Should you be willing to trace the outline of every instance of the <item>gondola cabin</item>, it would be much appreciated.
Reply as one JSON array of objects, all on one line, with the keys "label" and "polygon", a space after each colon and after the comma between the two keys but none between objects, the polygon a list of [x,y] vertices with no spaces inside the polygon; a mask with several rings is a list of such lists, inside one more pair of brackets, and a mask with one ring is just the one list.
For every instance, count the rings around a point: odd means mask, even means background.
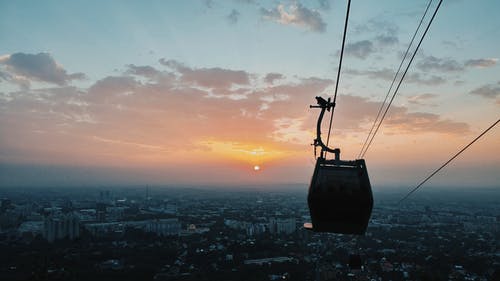
[{"label": "gondola cabin", "polygon": [[313,230],[319,232],[328,232],[348,234],[364,234],[366,230],[373,206],[373,199],[369,180],[364,159],[345,161],[327,160],[320,157],[317,161],[313,176],[310,185],[308,193],[308,203],[312,222]]},{"label": "gondola cabin", "polygon": [[[321,155],[317,158],[315,167],[308,192],[308,203],[312,224],[305,226],[316,232],[326,232],[346,234],[365,234],[370,217],[373,205],[373,198],[365,161],[361,159],[350,161],[340,160],[340,150],[328,148],[321,140],[320,128],[322,119],[325,111],[329,109],[333,104],[317,96],[318,106],[314,106],[322,109],[318,120],[317,137],[313,145],[322,147]],[[336,157],[333,159],[326,159],[327,151]]]}]

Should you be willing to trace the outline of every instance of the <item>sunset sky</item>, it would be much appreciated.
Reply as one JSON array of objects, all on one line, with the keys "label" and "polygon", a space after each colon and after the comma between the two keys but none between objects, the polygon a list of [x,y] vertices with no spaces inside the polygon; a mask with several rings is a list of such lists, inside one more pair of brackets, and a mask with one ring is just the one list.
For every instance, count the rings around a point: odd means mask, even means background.
[{"label": "sunset sky", "polygon": [[[187,185],[308,183],[315,163],[312,144],[318,110],[309,108],[317,96],[329,97],[333,95],[347,1],[327,1],[191,0],[187,1],[0,1],[0,186],[43,185]],[[372,184],[376,188],[392,187],[409,188],[422,179],[500,117],[500,1],[445,0],[442,5],[372,146],[365,156]],[[357,156],[428,1],[383,1],[353,0],[352,4],[331,144],[341,149],[343,159],[353,159]],[[500,129],[498,125],[432,180],[427,185],[472,187],[498,186],[500,182]],[[428,21],[438,2],[434,0],[424,24]]]}]

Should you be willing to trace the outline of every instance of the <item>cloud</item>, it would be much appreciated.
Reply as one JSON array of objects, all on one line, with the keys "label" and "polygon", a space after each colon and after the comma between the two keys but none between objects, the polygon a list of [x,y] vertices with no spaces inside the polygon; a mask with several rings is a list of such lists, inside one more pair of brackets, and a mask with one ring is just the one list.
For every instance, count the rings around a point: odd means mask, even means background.
[{"label": "cloud", "polygon": [[288,11],[283,4],[278,5],[275,9],[269,9],[261,8],[260,12],[263,19],[273,21],[283,25],[291,25],[300,27],[316,32],[326,32],[326,24],[323,20],[319,12],[315,10],[311,10],[303,6],[299,3],[296,3],[289,6]]},{"label": "cloud", "polygon": [[[80,88],[65,86],[36,90],[29,89],[0,94],[0,125],[1,149],[9,153],[0,155],[0,160],[9,162],[52,163],[81,163],[90,165],[117,166],[149,165],[159,167],[188,166],[199,161],[206,161],[210,166],[239,157],[240,152],[212,144],[227,144],[231,147],[243,147],[272,152],[276,155],[303,155],[309,148],[315,127],[317,112],[309,109],[307,105],[314,104],[314,96],[324,96],[331,92],[335,82],[329,79],[293,77],[281,80],[277,83],[267,83],[284,77],[282,73],[257,74],[244,71],[213,67],[202,68],[189,66],[177,61],[163,59],[159,68],[128,65],[124,73],[113,76],[103,77],[88,88]],[[468,130],[467,124],[443,118],[439,115],[422,112],[410,112],[406,106],[392,106],[383,129],[385,133],[418,135],[432,132],[442,134],[462,134]],[[378,110],[380,102],[353,95],[340,95],[337,101],[335,128],[347,136],[366,132]]]},{"label": "cloud", "polygon": [[432,56],[424,56],[417,64],[416,66],[423,71],[428,71],[451,72],[458,72],[464,70],[464,66],[455,60],[450,58],[439,58]]},{"label": "cloud", "polygon": [[230,24],[236,24],[238,21],[240,16],[240,12],[238,10],[234,9],[233,8],[229,15],[227,15],[227,19]]},{"label": "cloud", "polygon": [[373,54],[380,54],[376,57],[379,59],[388,53],[386,49],[398,45],[399,41],[398,34],[398,26],[392,22],[375,19],[371,19],[363,24],[354,25],[352,32],[358,35],[362,35],[362,37],[367,39],[347,44],[345,49],[346,55],[361,59],[365,59]]},{"label": "cloud", "polygon": [[362,24],[355,25],[352,32],[359,35],[363,34],[363,37],[367,39],[347,44],[346,47],[346,55],[348,55],[362,59],[366,58],[373,53],[382,53],[385,49],[396,45],[399,43],[398,32],[398,26],[392,22],[375,19],[372,19]]},{"label": "cloud", "polygon": [[7,72],[2,72],[0,69],[0,82],[5,81],[15,84],[20,87],[20,88],[25,90],[29,89],[31,85],[31,81],[27,78],[24,76],[17,75],[13,75]]},{"label": "cloud", "polygon": [[152,145],[141,143],[128,142],[119,140],[109,139],[96,136],[92,136],[91,138],[96,141],[105,143],[109,143],[113,144],[131,146],[135,146],[142,149],[152,150],[158,152],[158,151],[167,152],[168,150],[161,146],[156,145]]},{"label": "cloud", "polygon": [[325,10],[329,10],[331,7],[331,0],[318,0],[319,5],[321,9]]},{"label": "cloud", "polygon": [[202,1],[205,6],[206,7],[210,9],[213,8],[214,1],[212,0],[202,0]]},{"label": "cloud", "polygon": [[0,71],[0,82],[3,80],[8,80],[10,77],[11,76],[6,73],[7,72]]},{"label": "cloud", "polygon": [[378,34],[378,36],[396,36],[399,28],[395,23],[384,20],[382,20],[378,19],[371,19],[366,22],[362,24],[355,25],[352,32],[359,34],[365,34],[367,33],[371,35],[374,34]]},{"label": "cloud", "polygon": [[203,87],[212,88],[228,88],[234,85],[248,85],[250,81],[250,76],[247,72],[243,71],[223,69],[218,67],[212,68],[190,68],[174,60],[170,60],[160,59],[159,62],[163,65],[167,66],[178,72],[181,76],[182,80],[188,83],[193,83]]},{"label": "cloud", "polygon": [[446,79],[440,76],[434,75],[429,76],[427,75],[423,76],[422,74],[418,73],[412,73],[406,75],[404,80],[403,82],[419,84],[424,85],[440,85],[446,83]]},{"label": "cloud", "polygon": [[273,121],[275,129],[272,133],[272,138],[278,142],[298,144],[298,145],[311,142],[311,137],[309,132],[305,125],[305,118],[285,118],[278,118]]},{"label": "cloud", "polygon": [[433,56],[424,56],[417,64],[417,68],[423,71],[437,71],[443,73],[453,73],[460,72],[464,71],[467,67],[478,68],[487,68],[492,67],[496,65],[498,59],[494,58],[469,59],[462,63],[454,59],[450,58],[440,58]]},{"label": "cloud", "polygon": [[351,56],[356,57],[362,59],[364,59],[376,51],[372,42],[368,40],[364,40],[356,42],[347,44],[345,49],[345,53],[347,56]]},{"label": "cloud", "polygon": [[426,94],[413,95],[408,97],[408,99],[407,99],[410,104],[421,105],[435,105],[427,102],[432,99],[433,99],[438,96],[436,94],[424,93]]},{"label": "cloud", "polygon": [[[379,79],[389,81],[393,81],[395,73],[392,69],[384,68],[382,69],[361,70],[350,69],[346,69],[345,73],[349,74],[354,75],[366,76],[372,79]],[[419,84],[424,85],[439,85],[445,83],[446,81],[445,79],[439,76],[435,75],[430,76],[426,75],[423,75],[419,73],[411,73],[406,75],[403,82]]]},{"label": "cloud", "polygon": [[[408,107],[392,105],[383,123],[384,131],[393,134],[423,134],[430,133],[455,134],[461,134],[469,132],[469,127],[467,123],[454,121],[455,120],[444,119],[437,114],[421,112],[410,112]],[[346,131],[365,132],[367,125],[371,125],[380,107],[381,102],[376,102],[364,97],[349,95],[343,95],[338,97],[336,113],[336,128],[341,129]]]},{"label": "cloud", "polygon": [[468,60],[465,62],[465,66],[469,67],[482,68],[486,68],[495,66],[498,60],[497,58],[484,58],[482,59],[472,59]]},{"label": "cloud", "polygon": [[279,80],[284,78],[284,75],[283,75],[279,73],[269,73],[264,77],[264,81],[267,83],[272,84],[275,82],[273,81]]},{"label": "cloud", "polygon": [[457,49],[459,48],[458,43],[457,43],[453,41],[448,40],[444,40],[443,42],[442,40],[442,44],[445,46],[452,48]]},{"label": "cloud", "polygon": [[385,122],[386,126],[397,128],[398,131],[405,133],[441,133],[454,134],[458,135],[470,132],[470,128],[468,124],[463,122],[458,122],[447,119],[442,119],[439,115],[431,113],[415,112],[408,112],[404,111],[392,115]]},{"label": "cloud", "polygon": [[496,84],[498,85],[488,84],[490,85],[485,85],[477,88],[469,92],[470,94],[480,96],[485,98],[490,99],[500,98],[500,85]]},{"label": "cloud", "polygon": [[87,97],[91,99],[92,102],[97,102],[102,103],[118,99],[122,96],[130,95],[134,93],[135,89],[141,84],[132,77],[128,76],[108,76],[94,83],[88,90]]},{"label": "cloud", "polygon": [[160,73],[158,70],[153,67],[149,66],[137,66],[133,64],[130,64],[126,66],[128,67],[128,68],[125,73],[127,74],[145,77],[148,78],[153,78],[159,75]]},{"label": "cloud", "polygon": [[395,72],[392,70],[387,68],[383,68],[384,69],[359,70],[353,69],[346,69],[343,71],[347,74],[355,75],[366,76],[372,79],[378,79],[390,81],[394,78]]},{"label": "cloud", "polygon": [[73,80],[85,79],[85,75],[82,73],[78,73],[68,74],[66,70],[54,60],[50,54],[46,53],[31,54],[19,53],[15,53],[10,55],[0,58],[0,65],[5,66],[5,71],[9,73],[11,77],[19,76],[24,78],[28,81],[37,81],[55,84],[62,86]]},{"label": "cloud", "polygon": [[375,37],[375,41],[378,42],[376,43],[382,47],[384,47],[391,46],[397,44],[399,41],[398,37],[393,35],[379,35]]}]

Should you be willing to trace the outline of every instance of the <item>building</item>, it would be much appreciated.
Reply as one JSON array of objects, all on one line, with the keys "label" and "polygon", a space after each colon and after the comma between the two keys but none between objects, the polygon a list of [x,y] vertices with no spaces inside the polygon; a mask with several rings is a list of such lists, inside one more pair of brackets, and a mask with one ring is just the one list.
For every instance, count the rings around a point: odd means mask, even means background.
[{"label": "building", "polygon": [[148,232],[153,232],[160,236],[168,236],[179,235],[181,229],[181,225],[178,220],[177,218],[170,218],[168,219],[160,219],[152,220],[148,223],[147,228],[146,228]]},{"label": "building", "polygon": [[106,218],[105,216],[106,221],[119,221],[123,219],[126,208],[127,207],[106,207]]},{"label": "building", "polygon": [[246,229],[246,232],[248,236],[255,236],[260,235],[266,232],[267,230],[267,224],[263,223],[252,223],[248,225]]},{"label": "building", "polygon": [[43,221],[25,221],[18,227],[18,231],[20,234],[29,233],[30,233],[34,236],[38,234],[41,234],[43,229]]},{"label": "building", "polygon": [[76,214],[79,218],[80,222],[84,223],[87,222],[95,221],[96,219],[96,210],[94,209],[79,209]]},{"label": "building", "polygon": [[296,231],[296,219],[294,218],[270,218],[269,223],[269,229],[270,233],[275,234],[290,234]]},{"label": "building", "polygon": [[44,219],[43,230],[43,237],[48,241],[52,243],[56,240],[65,238],[73,240],[80,236],[80,226],[78,217],[72,213],[68,213],[66,214],[53,214],[48,216]]},{"label": "building", "polygon": [[126,225],[124,223],[118,222],[107,222],[103,223],[86,223],[84,224],[84,228],[88,231],[94,236],[98,236],[97,237],[106,235],[110,233],[117,233],[121,234],[124,233]]}]

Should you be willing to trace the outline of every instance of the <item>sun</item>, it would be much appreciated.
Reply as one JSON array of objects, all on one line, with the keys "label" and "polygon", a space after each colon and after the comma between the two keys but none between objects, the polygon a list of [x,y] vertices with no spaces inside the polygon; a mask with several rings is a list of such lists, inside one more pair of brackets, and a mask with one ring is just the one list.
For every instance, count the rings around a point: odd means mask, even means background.
[{"label": "sun", "polygon": [[258,165],[256,165],[253,167],[254,171],[260,171],[261,167]]}]

